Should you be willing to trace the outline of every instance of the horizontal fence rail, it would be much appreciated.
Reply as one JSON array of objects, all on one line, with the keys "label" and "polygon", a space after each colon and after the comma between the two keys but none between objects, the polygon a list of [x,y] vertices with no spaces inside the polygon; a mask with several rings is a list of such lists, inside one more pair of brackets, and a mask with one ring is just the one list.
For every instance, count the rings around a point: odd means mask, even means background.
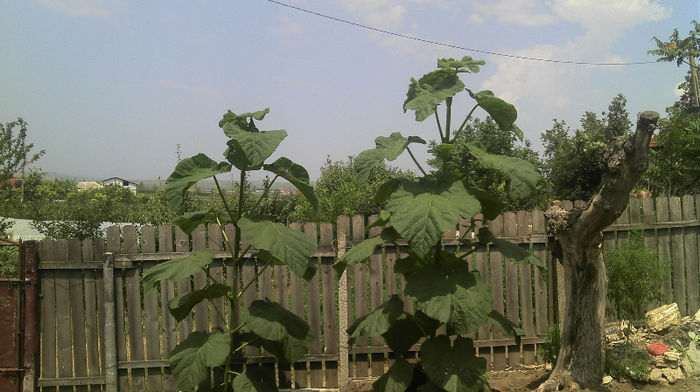
[{"label": "horizontal fence rail", "polygon": [[[316,334],[308,355],[298,362],[287,366],[257,347],[247,347],[236,364],[261,363],[273,369],[281,388],[337,388],[348,379],[381,376],[395,359],[381,338],[358,338],[355,345],[345,350],[343,332],[356,319],[367,314],[391,296],[398,293],[410,309],[414,305],[404,296],[405,280],[393,270],[405,247],[386,246],[377,251],[367,262],[349,267],[340,277],[332,267],[337,256],[365,238],[365,227],[377,217],[340,217],[336,223],[290,225],[318,243],[318,251],[308,261],[318,268],[315,277],[307,282],[291,273],[285,266],[262,267],[247,257],[236,272],[228,263],[221,232],[216,225],[200,226],[190,236],[172,225],[109,227],[104,239],[42,241],[39,248],[40,292],[40,375],[37,385],[44,391],[102,391],[117,386],[119,391],[177,391],[168,363],[168,352],[193,332],[222,329],[230,311],[221,298],[214,301],[225,313],[219,316],[206,302],[201,303],[179,325],[168,312],[167,302],[174,297],[205,286],[212,279],[219,282],[238,282],[238,287],[252,286],[243,296],[242,307],[256,299],[269,297],[307,321]],[[561,268],[551,257],[542,210],[507,212],[487,224],[492,233],[533,251],[545,263],[546,269],[512,263],[495,248],[480,249],[466,260],[490,289],[495,309],[522,326],[525,335],[520,343],[485,325],[471,335],[479,356],[486,358],[489,369],[500,370],[511,366],[535,364],[549,325],[559,322],[557,314],[562,314],[564,285]],[[672,262],[670,278],[663,284],[668,302],[676,301],[684,316],[698,311],[700,294],[698,286],[698,196],[631,199],[628,209],[604,233],[603,249],[611,249],[626,242],[631,230],[643,230],[646,246]],[[203,272],[177,282],[163,282],[146,296],[142,286],[143,273],[159,263],[205,248],[213,249],[217,260],[210,266],[209,277]],[[459,238],[474,236],[466,220],[443,236],[443,247],[460,253]],[[226,227],[228,239],[235,237],[232,225]],[[565,209],[583,202],[562,202]],[[376,235],[381,228],[370,228],[368,236]],[[421,345],[412,348],[416,355]],[[112,256],[105,262],[106,252]]]}]

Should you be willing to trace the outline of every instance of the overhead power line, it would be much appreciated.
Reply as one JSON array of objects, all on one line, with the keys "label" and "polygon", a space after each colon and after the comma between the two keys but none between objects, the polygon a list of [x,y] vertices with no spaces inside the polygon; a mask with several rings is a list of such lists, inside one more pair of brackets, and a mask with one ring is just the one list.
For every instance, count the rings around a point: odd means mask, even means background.
[{"label": "overhead power line", "polygon": [[518,55],[473,48],[431,40],[399,33],[359,23],[300,7],[274,0],[266,0],[267,2],[326,19],[360,28],[419,42],[477,53],[516,59],[520,60],[545,62],[572,65],[603,66],[620,66],[641,65],[656,64],[656,61],[620,62],[597,62],[575,61],[546,58]]}]

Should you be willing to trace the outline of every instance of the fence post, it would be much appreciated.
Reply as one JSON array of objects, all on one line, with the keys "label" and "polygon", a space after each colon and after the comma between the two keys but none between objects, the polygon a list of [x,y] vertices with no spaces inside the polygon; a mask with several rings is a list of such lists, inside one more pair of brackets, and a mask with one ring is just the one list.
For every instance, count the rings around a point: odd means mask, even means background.
[{"label": "fence post", "polygon": [[[348,335],[347,331],[348,325],[348,281],[347,268],[345,268],[339,279],[338,305],[339,315],[339,326],[338,330],[339,342],[339,360],[338,379],[339,391],[346,391],[349,383],[349,360]],[[338,252],[337,257],[339,258],[344,255],[346,247],[346,232],[338,230]]]},{"label": "fence post", "polygon": [[38,331],[39,311],[38,291],[39,279],[37,257],[37,241],[27,241],[20,244],[20,269],[21,273],[20,278],[24,278],[26,286],[24,289],[23,330],[23,361],[24,375],[22,384],[23,392],[33,392],[35,388],[37,376],[37,361],[39,357],[39,335]]},{"label": "fence post", "polygon": [[105,322],[104,329],[105,333],[104,340],[105,349],[104,353],[105,379],[105,392],[118,392],[118,374],[117,363],[116,340],[114,294],[114,257],[112,252],[107,252],[104,254],[105,258],[103,269],[104,295],[104,312]]}]

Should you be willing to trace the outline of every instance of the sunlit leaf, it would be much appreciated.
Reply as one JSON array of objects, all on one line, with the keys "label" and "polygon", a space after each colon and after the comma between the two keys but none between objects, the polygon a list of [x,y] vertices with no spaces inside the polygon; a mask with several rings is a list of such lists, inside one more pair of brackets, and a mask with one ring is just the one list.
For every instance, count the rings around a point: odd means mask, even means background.
[{"label": "sunlit leaf", "polygon": [[192,390],[210,375],[209,368],[219,366],[224,364],[229,353],[230,349],[230,334],[216,331],[211,333],[199,332],[193,332],[170,353],[169,359],[170,367],[180,390],[188,391]]},{"label": "sunlit leaf", "polygon": [[281,157],[272,163],[264,165],[263,168],[285,179],[294,185],[304,196],[315,210],[318,206],[318,201],[314,192],[313,188],[309,183],[309,175],[305,168],[293,162],[285,157]]},{"label": "sunlit leaf", "polygon": [[258,132],[254,125],[250,119],[260,120],[264,119],[265,115],[269,113],[270,109],[266,107],[266,109],[260,111],[244,113],[238,115],[229,110],[224,115],[222,119],[219,123],[219,127],[222,128],[226,125],[230,123],[242,130],[250,132]]},{"label": "sunlit leaf", "polygon": [[240,170],[256,170],[261,168],[264,162],[277,148],[282,141],[286,138],[287,134],[285,130],[278,130],[258,132],[248,132],[234,128],[230,123],[224,126],[224,132],[232,139],[228,141],[229,148],[225,154],[227,160]]},{"label": "sunlit leaf", "polygon": [[476,158],[480,165],[500,171],[504,173],[509,177],[508,190],[509,194],[514,198],[519,199],[526,197],[533,192],[540,177],[532,163],[519,158],[490,154],[481,149],[474,143],[466,143],[465,145],[471,154]]},{"label": "sunlit leaf", "polygon": [[481,60],[474,60],[469,56],[465,56],[460,60],[456,60],[451,58],[447,58],[439,59],[437,63],[439,68],[451,68],[455,69],[457,73],[467,72],[474,73],[478,73],[480,69],[480,66],[485,65],[485,61]]},{"label": "sunlit leaf", "polygon": [[476,100],[478,105],[490,115],[498,125],[500,129],[514,132],[522,141],[522,133],[518,128],[514,130],[514,123],[517,118],[517,111],[514,106],[497,97],[491,91],[486,90],[474,93],[467,89],[472,98]]},{"label": "sunlit leaf", "polygon": [[286,265],[298,276],[308,280],[312,278],[315,272],[315,267],[309,264],[309,258],[317,251],[317,245],[312,240],[302,233],[298,231],[281,224],[268,221],[261,221],[253,220],[243,217],[238,221],[238,225],[241,230],[242,236],[250,245],[259,250],[266,251],[268,255],[276,260],[278,264],[282,264]]},{"label": "sunlit leaf", "polygon": [[231,165],[225,162],[218,163],[208,157],[204,154],[197,154],[195,156],[181,160],[176,166],[173,172],[166,181],[165,188],[165,193],[166,199],[171,206],[176,209],[180,208],[183,202],[183,199],[189,188],[199,181],[213,176],[217,174],[229,172],[231,169]]},{"label": "sunlit leaf", "polygon": [[461,181],[456,181],[448,187],[440,184],[421,182],[404,183],[391,196],[385,207],[391,214],[391,222],[394,227],[409,244],[410,249],[420,257],[426,255],[441,238],[444,232],[455,227],[461,218],[468,218],[480,212],[480,205],[477,199],[466,191]]},{"label": "sunlit leaf", "polygon": [[142,283],[145,289],[146,295],[163,280],[168,279],[175,282],[186,277],[193,275],[212,263],[214,259],[214,252],[210,249],[204,249],[193,252],[190,256],[186,257],[173,259],[167,262],[158,264],[148,269],[144,274]]},{"label": "sunlit leaf", "polygon": [[385,159],[391,161],[395,160],[410,144],[415,143],[425,144],[426,142],[422,138],[415,136],[404,137],[399,132],[394,132],[388,137],[376,137],[375,142],[376,148],[364,151],[355,158],[354,165],[357,172],[359,182],[367,181],[373,169],[377,167],[381,167],[384,163]]},{"label": "sunlit leaf", "polygon": [[199,225],[209,223],[217,223],[217,216],[223,225],[231,220],[227,213],[218,211],[212,207],[209,209],[191,212],[179,217],[173,219],[173,223],[182,229],[184,233],[191,234]]},{"label": "sunlit leaf", "polygon": [[465,88],[465,86],[459,79],[455,70],[450,69],[441,68],[426,74],[418,80],[411,78],[407,95],[403,108],[405,113],[408,110],[414,110],[416,121],[422,121],[435,113],[437,106],[448,98],[452,97]]}]

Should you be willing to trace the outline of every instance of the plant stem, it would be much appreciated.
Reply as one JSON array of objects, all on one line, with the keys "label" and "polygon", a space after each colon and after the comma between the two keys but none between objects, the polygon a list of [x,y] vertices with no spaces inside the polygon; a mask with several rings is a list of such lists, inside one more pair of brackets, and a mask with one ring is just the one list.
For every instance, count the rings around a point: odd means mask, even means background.
[{"label": "plant stem", "polygon": [[465,119],[460,126],[457,132],[461,132],[464,128],[466,125],[466,124],[471,117],[473,113],[479,105],[478,104],[474,106],[468,114]]},{"label": "plant stem", "polygon": [[421,166],[413,154],[409,147],[406,147],[406,150],[409,154],[412,159],[424,176],[427,176],[427,174],[423,168]]},{"label": "plant stem", "polygon": [[250,210],[252,211],[256,210],[262,201],[268,194],[271,187],[276,180],[279,176],[278,175],[273,178],[273,179],[268,185],[261,196],[256,202],[255,206]]},{"label": "plant stem", "polygon": [[445,141],[441,125],[439,117],[437,110],[437,108],[436,106],[435,117],[436,121],[440,137],[442,142],[444,143]]},{"label": "plant stem", "polygon": [[448,97],[446,100],[446,117],[445,134],[445,138],[442,143],[449,143],[450,141],[450,137],[451,117],[451,113],[452,97]]},{"label": "plant stem", "polygon": [[[213,176],[214,181],[219,194],[225,209],[228,214],[230,219],[233,219],[234,216],[231,209],[226,200],[226,198],[221,188],[217,178],[215,177],[217,176]],[[217,218],[217,223],[218,221],[218,216]],[[219,225],[221,226],[220,222]]]},{"label": "plant stem", "polygon": [[240,298],[243,294],[253,283],[257,282],[260,275],[266,270],[269,265],[265,263],[262,267],[251,281],[247,283],[245,287],[244,286],[238,294],[237,293],[236,299]]}]

